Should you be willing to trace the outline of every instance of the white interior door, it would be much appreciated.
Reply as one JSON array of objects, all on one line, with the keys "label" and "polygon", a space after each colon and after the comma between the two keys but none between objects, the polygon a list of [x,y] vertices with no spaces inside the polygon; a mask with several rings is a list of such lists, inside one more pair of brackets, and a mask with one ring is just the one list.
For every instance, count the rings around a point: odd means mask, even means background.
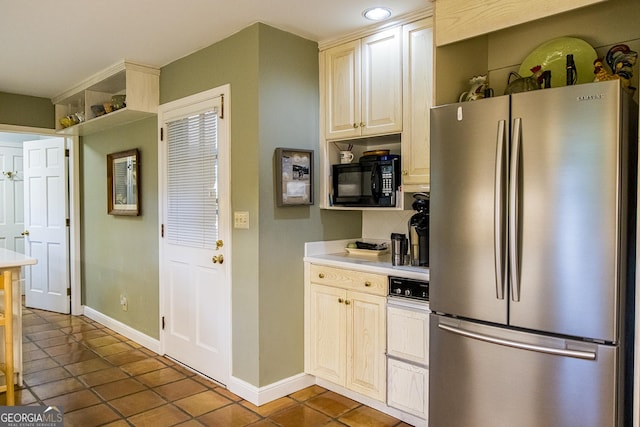
[{"label": "white interior door", "polygon": [[23,150],[21,145],[4,145],[0,144],[0,169],[2,174],[0,176],[0,247],[21,253],[24,253],[24,238],[21,233],[24,231],[24,207],[23,196],[24,192],[23,155]]},{"label": "white interior door", "polygon": [[38,264],[25,268],[25,306],[68,314],[70,310],[68,249],[69,235],[67,223],[68,189],[68,170],[64,137],[24,142],[24,187],[25,221],[25,254],[37,259]]},{"label": "white interior door", "polygon": [[225,385],[229,375],[230,321],[229,280],[228,276],[230,247],[229,230],[229,153],[228,118],[223,115],[223,94],[219,89],[163,105],[159,118],[164,136],[159,144],[162,235],[160,245],[162,324],[161,344],[165,354]]},{"label": "white interior door", "polygon": [[[24,195],[23,152],[21,143],[0,143],[0,247],[24,254],[24,238],[22,234],[25,230],[24,215]],[[21,269],[19,277],[20,295],[22,295],[24,287],[24,274]]]}]

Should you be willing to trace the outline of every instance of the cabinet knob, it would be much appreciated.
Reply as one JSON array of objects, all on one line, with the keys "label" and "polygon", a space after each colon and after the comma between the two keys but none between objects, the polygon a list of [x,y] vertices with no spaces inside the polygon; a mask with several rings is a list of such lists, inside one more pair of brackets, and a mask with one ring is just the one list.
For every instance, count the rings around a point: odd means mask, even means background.
[{"label": "cabinet knob", "polygon": [[344,301],[345,305],[350,305],[351,303],[351,301],[350,300],[346,300]]},{"label": "cabinet knob", "polygon": [[344,301],[342,298],[338,298],[338,302],[341,303],[345,302]]},{"label": "cabinet knob", "polygon": [[406,170],[402,170],[401,174],[404,176],[407,176],[408,175],[408,171]]},{"label": "cabinet knob", "polygon": [[354,129],[358,127],[358,124],[356,123],[354,123],[353,126]]},{"label": "cabinet knob", "polygon": [[359,126],[361,127],[365,127],[365,125],[362,121]]},{"label": "cabinet knob", "polygon": [[321,279],[325,278],[325,274],[324,273],[320,273],[319,272],[318,277]]},{"label": "cabinet knob", "polygon": [[369,281],[367,281],[364,283],[365,287],[371,287],[372,285],[373,284]]}]

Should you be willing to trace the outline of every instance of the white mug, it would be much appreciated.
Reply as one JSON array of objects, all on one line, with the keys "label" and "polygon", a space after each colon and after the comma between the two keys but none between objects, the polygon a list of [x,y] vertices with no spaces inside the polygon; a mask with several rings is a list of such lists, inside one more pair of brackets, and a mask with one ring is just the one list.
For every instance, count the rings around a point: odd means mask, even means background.
[{"label": "white mug", "polygon": [[349,164],[354,158],[354,156],[352,152],[350,151],[340,151],[340,163],[343,164]]}]

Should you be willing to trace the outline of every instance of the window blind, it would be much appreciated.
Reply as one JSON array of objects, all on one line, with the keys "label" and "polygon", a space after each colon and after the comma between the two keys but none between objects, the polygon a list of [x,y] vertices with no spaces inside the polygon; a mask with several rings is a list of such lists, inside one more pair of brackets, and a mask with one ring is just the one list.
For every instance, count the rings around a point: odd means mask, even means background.
[{"label": "window blind", "polygon": [[215,248],[215,243],[218,238],[218,157],[217,124],[218,115],[216,109],[173,121],[167,123],[167,209],[166,238],[176,244],[201,248]]}]

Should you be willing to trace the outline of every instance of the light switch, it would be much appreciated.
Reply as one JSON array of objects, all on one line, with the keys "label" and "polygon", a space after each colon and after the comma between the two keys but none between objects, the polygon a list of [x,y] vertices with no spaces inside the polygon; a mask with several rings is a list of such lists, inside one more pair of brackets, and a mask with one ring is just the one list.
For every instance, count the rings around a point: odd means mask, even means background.
[{"label": "light switch", "polygon": [[237,211],[235,212],[234,213],[234,228],[239,229],[249,229],[249,212],[243,211]]}]

